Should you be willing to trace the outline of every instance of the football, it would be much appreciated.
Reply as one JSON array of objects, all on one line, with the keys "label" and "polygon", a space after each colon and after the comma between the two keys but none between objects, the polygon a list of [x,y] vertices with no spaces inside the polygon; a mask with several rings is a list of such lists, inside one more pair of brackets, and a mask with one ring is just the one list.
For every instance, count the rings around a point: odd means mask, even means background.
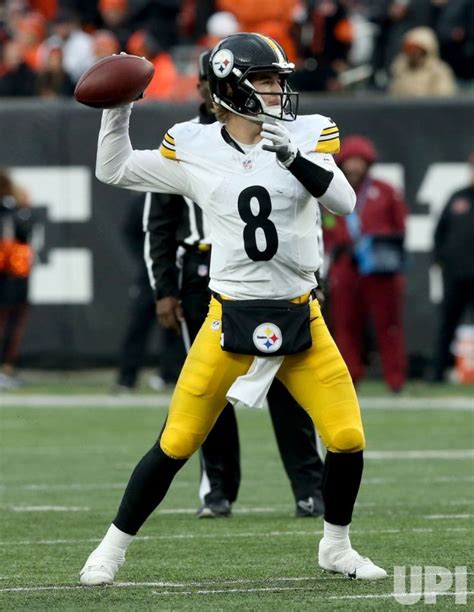
[{"label": "football", "polygon": [[102,59],[89,68],[80,78],[75,88],[74,97],[80,103],[94,108],[105,109],[115,108],[132,102],[140,96],[149,84],[154,74],[154,67],[152,63],[144,58],[133,55],[121,54],[110,56]]}]

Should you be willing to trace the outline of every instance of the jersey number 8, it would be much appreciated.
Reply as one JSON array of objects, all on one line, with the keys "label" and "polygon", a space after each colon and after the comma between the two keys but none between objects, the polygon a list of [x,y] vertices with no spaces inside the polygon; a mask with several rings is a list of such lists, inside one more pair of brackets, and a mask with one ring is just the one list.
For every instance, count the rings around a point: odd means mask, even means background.
[{"label": "jersey number 8", "polygon": [[[269,261],[276,253],[278,249],[278,237],[275,225],[269,219],[272,209],[270,194],[264,187],[258,186],[252,186],[243,190],[240,194],[238,200],[238,210],[241,218],[245,224],[243,235],[244,241],[244,248],[249,258],[254,261]],[[258,228],[262,231],[265,238],[266,246],[264,250],[259,250],[257,243],[257,232]],[[251,201],[255,197],[259,205],[259,212],[255,215],[251,208]]]}]

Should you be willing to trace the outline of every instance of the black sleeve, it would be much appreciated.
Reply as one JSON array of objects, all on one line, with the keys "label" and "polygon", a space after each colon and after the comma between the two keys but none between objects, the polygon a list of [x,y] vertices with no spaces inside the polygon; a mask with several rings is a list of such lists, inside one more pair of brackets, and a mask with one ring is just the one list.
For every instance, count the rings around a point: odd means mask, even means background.
[{"label": "black sleeve", "polygon": [[435,263],[442,264],[443,260],[443,252],[445,244],[445,240],[448,228],[449,220],[449,209],[452,201],[455,196],[451,196],[444,209],[443,210],[436,226],[433,238],[433,259]]},{"label": "black sleeve", "polygon": [[128,203],[128,208],[125,214],[122,227],[122,231],[124,242],[128,249],[130,255],[138,266],[143,267],[143,242],[144,238],[143,233],[143,196],[142,195],[135,197]]},{"label": "black sleeve", "polygon": [[304,157],[298,152],[298,153],[293,162],[289,165],[288,169],[301,183],[308,191],[313,196],[317,198],[321,196],[326,192],[333,177],[334,173],[323,168],[312,162],[308,159]]},{"label": "black sleeve", "polygon": [[179,297],[178,272],[176,264],[176,253],[178,245],[176,235],[183,213],[185,203],[181,196],[173,196],[158,194],[152,194],[147,218],[144,218],[144,229],[148,236],[148,251],[145,255],[150,261],[152,277],[153,277],[155,299],[172,296]]},{"label": "black sleeve", "polygon": [[28,207],[21,207],[19,206],[14,209],[13,215],[15,238],[18,242],[26,244],[30,242],[33,229],[34,219],[34,214],[32,209]]}]

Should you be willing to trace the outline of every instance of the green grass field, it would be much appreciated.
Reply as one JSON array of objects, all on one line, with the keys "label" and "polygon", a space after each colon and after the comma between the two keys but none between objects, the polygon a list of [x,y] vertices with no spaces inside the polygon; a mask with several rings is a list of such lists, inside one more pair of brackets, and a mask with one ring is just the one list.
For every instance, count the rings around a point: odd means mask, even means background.
[{"label": "green grass field", "polygon": [[[113,517],[132,467],[153,442],[165,416],[166,397],[147,394],[115,399],[100,394],[95,382],[85,387],[76,383],[38,384],[19,392],[0,395],[1,435],[0,441],[1,519],[0,609],[63,610],[238,610],[392,610],[404,608],[393,597],[393,566],[468,566],[467,592],[472,592],[473,510],[473,426],[474,389],[412,385],[403,397],[382,396],[382,386],[364,386],[361,393],[368,447],[365,473],[352,528],[353,546],[386,568],[391,577],[376,583],[363,583],[320,572],[315,555],[322,528],[321,519],[294,519],[293,499],[279,459],[267,411],[239,410],[243,478],[239,499],[231,519],[199,521],[193,515],[199,504],[197,492],[198,464],[194,457],[177,477],[165,501],[147,523],[131,547],[115,586],[91,589],[78,586],[78,573],[85,559],[102,536]],[[452,594],[438,598],[437,609],[460,609]]]}]

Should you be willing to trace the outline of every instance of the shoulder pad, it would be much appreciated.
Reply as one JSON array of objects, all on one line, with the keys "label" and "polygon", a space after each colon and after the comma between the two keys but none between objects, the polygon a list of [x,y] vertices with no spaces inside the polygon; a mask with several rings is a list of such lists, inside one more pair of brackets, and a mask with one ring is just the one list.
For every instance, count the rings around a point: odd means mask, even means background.
[{"label": "shoulder pad", "polygon": [[173,160],[177,160],[176,147],[175,139],[171,132],[172,129],[165,133],[164,137],[161,144],[159,148],[160,153],[165,157]]},{"label": "shoulder pad", "polygon": [[202,129],[203,125],[197,122],[193,119],[182,123],[176,124],[166,132],[159,149],[160,153],[166,158],[179,161],[182,160],[183,155],[188,150],[190,143],[193,143],[197,135]]},{"label": "shoulder pad", "polygon": [[333,120],[327,117],[317,114],[311,115],[299,115],[293,126],[290,130],[296,136],[295,140],[302,148],[302,152],[308,153],[313,152],[328,153],[333,154],[338,152],[340,147],[339,136],[339,131]]}]

